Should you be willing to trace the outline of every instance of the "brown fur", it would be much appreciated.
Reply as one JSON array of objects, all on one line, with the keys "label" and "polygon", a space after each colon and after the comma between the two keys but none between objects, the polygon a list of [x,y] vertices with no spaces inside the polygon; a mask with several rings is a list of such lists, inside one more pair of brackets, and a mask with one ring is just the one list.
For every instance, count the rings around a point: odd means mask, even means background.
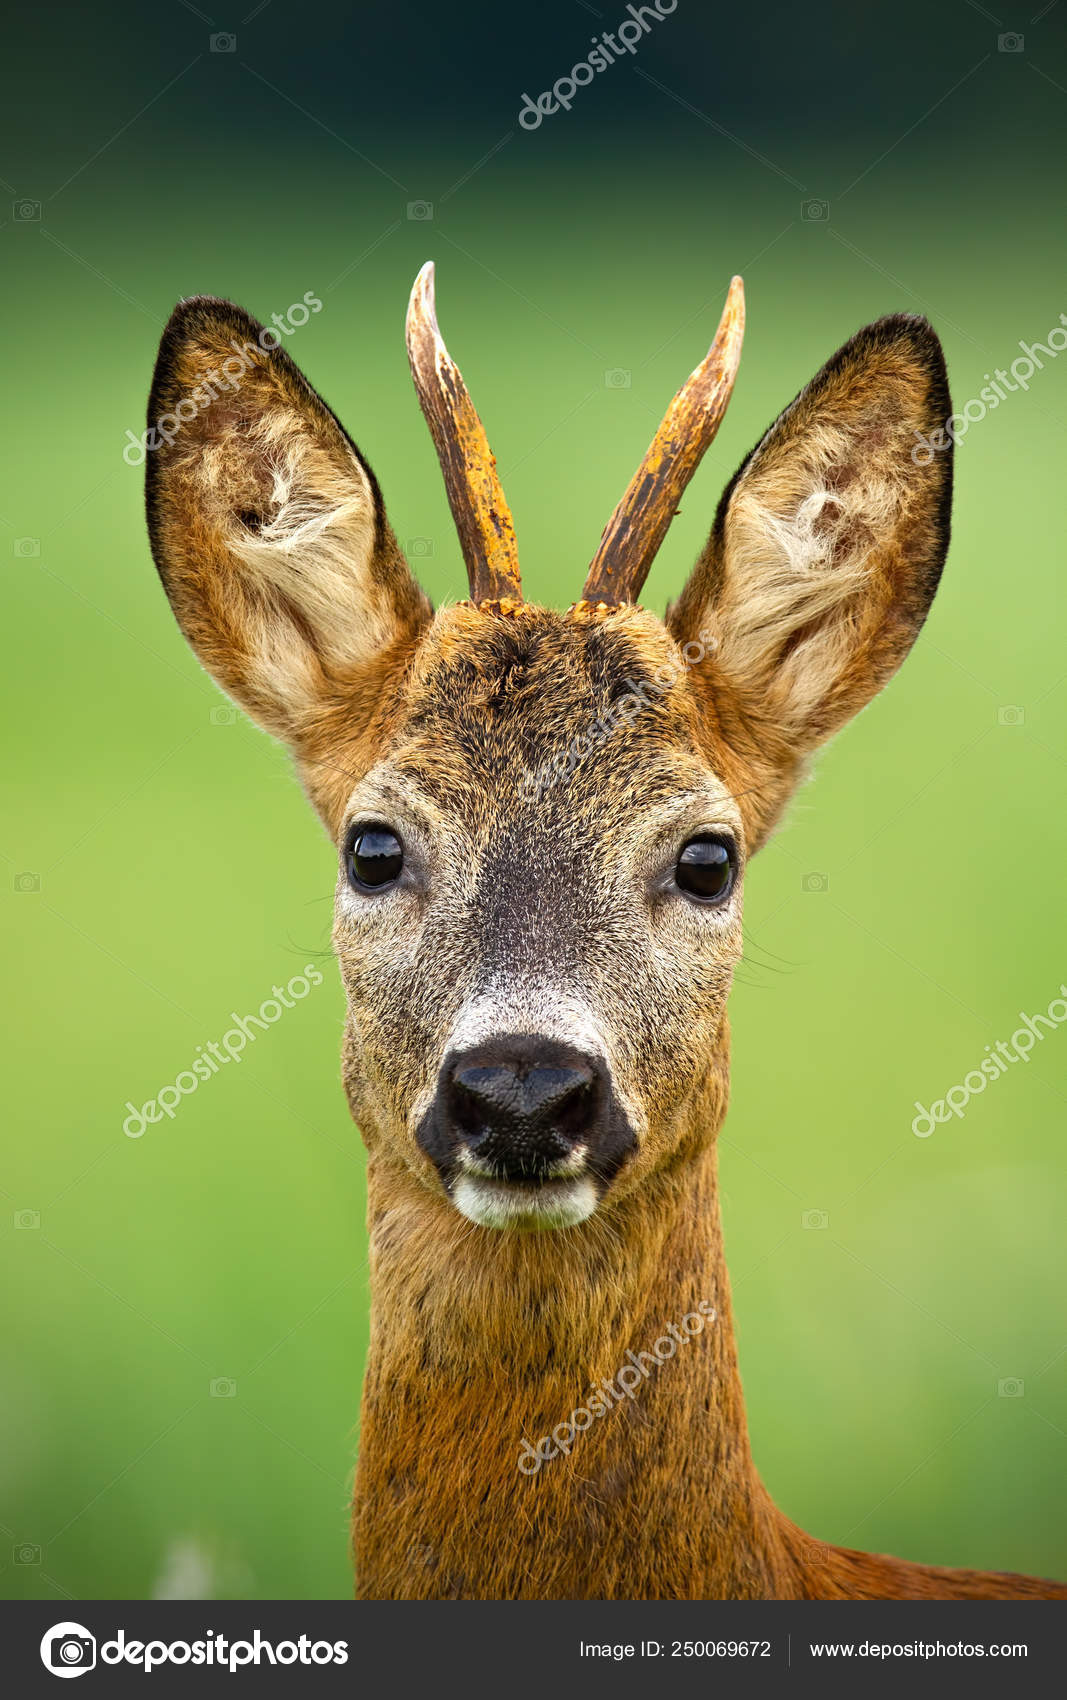
[{"label": "brown fur", "polygon": [[[655,875],[697,831],[732,833],[743,864],[774,827],[812,749],[870,698],[904,657],[927,611],[947,545],[948,459],[911,463],[912,432],[933,430],[949,409],[939,346],[923,322],[897,318],[855,337],[766,435],[727,492],[706,550],[666,624],[638,608],[458,604],[433,616],[392,541],[372,476],[333,417],[282,355],[270,356],[234,401],[217,402],[149,462],[149,512],[155,556],[184,631],[217,679],[293,749],[308,794],[338,845],[353,821],[395,827],[420,878],[382,898],[353,897],[340,871],[334,939],[349,1006],[342,1067],[349,1104],[367,1143],[373,1306],[353,1528],[360,1595],[389,1598],[1067,1598],[1067,1588],[1015,1576],[936,1569],[819,1545],[779,1514],[760,1483],[749,1450],[718,1212],[715,1143],[728,1100],[727,994],[741,949],[740,896],[712,914],[667,893]],[[636,1148],[586,1221],[555,1231],[499,1231],[462,1216],[414,1134],[457,1022],[482,1000],[505,1032],[536,1014],[592,1028],[637,1132]],[[523,1441],[536,1442],[703,1302],[716,1317],[532,1477],[516,1467]],[[259,329],[227,304],[186,303],[165,333],[151,408],[170,407],[229,336]],[[237,517],[254,497],[268,518],[251,549]],[[586,748],[571,772],[530,787],[578,739]],[[589,737],[594,722],[613,722],[605,741]]]}]

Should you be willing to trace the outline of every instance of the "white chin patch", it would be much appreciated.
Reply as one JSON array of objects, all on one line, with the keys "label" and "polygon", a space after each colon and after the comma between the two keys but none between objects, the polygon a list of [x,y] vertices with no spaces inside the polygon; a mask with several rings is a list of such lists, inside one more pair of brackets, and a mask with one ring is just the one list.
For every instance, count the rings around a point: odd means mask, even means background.
[{"label": "white chin patch", "polygon": [[557,1229],[573,1226],[587,1219],[595,1211],[598,1201],[597,1187],[589,1176],[570,1179],[549,1180],[539,1185],[523,1186],[466,1174],[458,1177],[452,1190],[453,1202],[462,1214],[476,1224],[494,1229],[523,1228]]}]

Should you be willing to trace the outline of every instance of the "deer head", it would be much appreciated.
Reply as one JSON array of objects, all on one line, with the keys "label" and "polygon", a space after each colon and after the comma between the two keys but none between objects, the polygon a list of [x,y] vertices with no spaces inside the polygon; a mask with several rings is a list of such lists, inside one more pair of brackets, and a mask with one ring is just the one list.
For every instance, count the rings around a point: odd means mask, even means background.
[{"label": "deer head", "polygon": [[[727,997],[740,950],[745,866],[773,828],[811,753],[873,697],[904,659],[928,611],[948,547],[951,455],[912,455],[950,412],[941,346],[924,319],[890,316],[856,334],[771,425],[724,491],[704,553],[663,621],[635,602],[680,497],[723,415],[739,360],[744,304],[736,278],[711,352],[681,389],[604,534],[579,601],[562,613],[522,601],[514,531],[481,423],[436,328],[430,267],[415,284],[407,327],[413,376],[438,452],[470,579],[471,599],[433,612],[400,552],[372,471],[333,413],[257,323],[232,304],[203,297],[179,305],[163,336],[148,415],[182,422],[148,459],[148,514],[154,557],[181,628],[208,671],[264,728],[286,742],[339,856],[334,940],[348,1001],[343,1074],[349,1102],[375,1162],[398,1183],[486,1228],[571,1228],[679,1164],[718,1127],[726,1103]],[[246,367],[239,382],[217,394],[212,378],[237,350]]]}]

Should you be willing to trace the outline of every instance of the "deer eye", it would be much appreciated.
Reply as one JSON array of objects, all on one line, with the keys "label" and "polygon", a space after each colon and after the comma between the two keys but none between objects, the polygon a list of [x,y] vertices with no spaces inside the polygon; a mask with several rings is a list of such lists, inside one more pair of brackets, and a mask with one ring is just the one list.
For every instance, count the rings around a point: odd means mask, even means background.
[{"label": "deer eye", "polygon": [[350,884],[357,889],[379,889],[393,882],[399,877],[403,864],[403,848],[394,833],[382,827],[356,827],[350,829],[346,842],[345,857],[346,871]]},{"label": "deer eye", "polygon": [[682,849],[675,868],[675,883],[686,895],[706,903],[722,903],[733,889],[736,871],[736,855],[731,841],[715,836],[706,835],[693,838]]}]

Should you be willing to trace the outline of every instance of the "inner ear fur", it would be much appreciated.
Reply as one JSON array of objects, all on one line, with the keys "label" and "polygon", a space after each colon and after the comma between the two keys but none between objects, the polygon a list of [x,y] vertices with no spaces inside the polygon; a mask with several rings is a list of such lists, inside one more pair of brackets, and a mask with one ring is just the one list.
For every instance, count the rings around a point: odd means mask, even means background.
[{"label": "inner ear fur", "polygon": [[715,639],[715,661],[742,712],[799,755],[819,744],[870,700],[902,662],[923,623],[937,586],[948,546],[952,475],[951,442],[935,453],[929,442],[952,411],[941,344],[925,318],[896,314],[866,327],[841,348],[768,430],[741,466],[722,497],[707,545],[666,623],[680,642],[703,630]]},{"label": "inner ear fur", "polygon": [[179,304],[164,330],[150,396],[146,445],[148,526],[155,563],[182,630],[209,673],[268,730],[297,743],[302,725],[359,678],[361,670],[383,652],[417,633],[432,612],[388,525],[376,479],[345,430],[269,331],[234,304],[201,296]]}]

